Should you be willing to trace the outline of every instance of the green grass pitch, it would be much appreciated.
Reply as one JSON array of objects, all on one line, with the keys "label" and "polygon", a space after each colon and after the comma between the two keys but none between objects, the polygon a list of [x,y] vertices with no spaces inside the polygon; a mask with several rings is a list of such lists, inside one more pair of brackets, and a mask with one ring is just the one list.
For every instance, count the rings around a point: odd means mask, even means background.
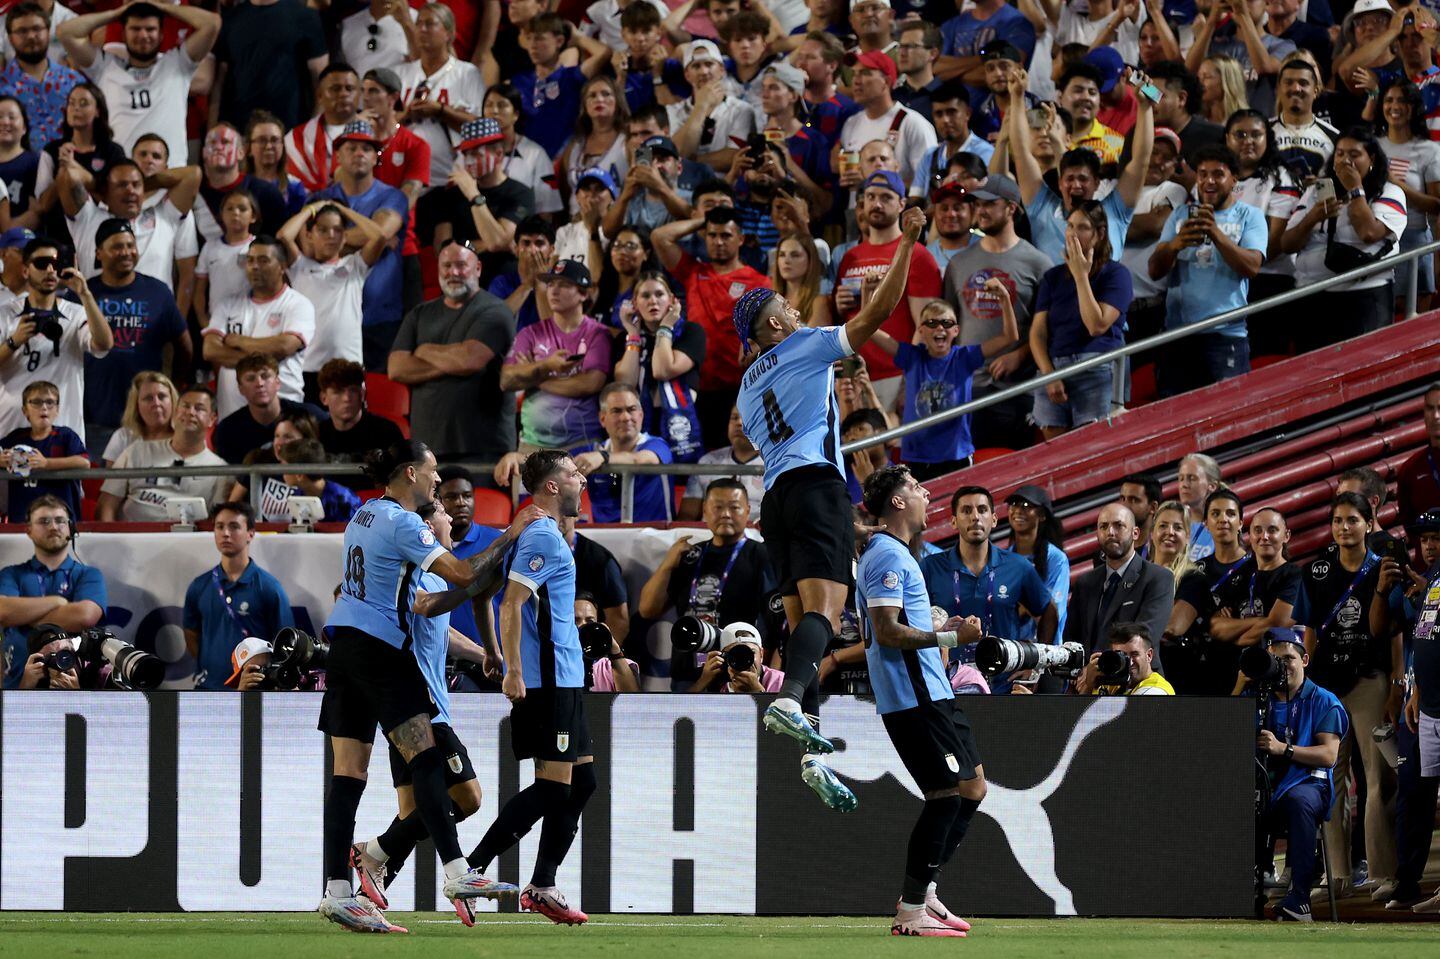
[{"label": "green grass pitch", "polygon": [[1089,956],[1183,959],[1187,957],[1399,959],[1440,956],[1440,924],[1333,924],[1321,921],[1309,926],[1258,922],[1085,919],[977,919],[969,938],[926,942],[889,937],[886,917],[692,917],[613,915],[594,916],[584,928],[556,927],[537,916],[507,914],[481,918],[471,930],[438,914],[394,913],[389,918],[411,929],[408,935],[359,935],[342,931],[314,914],[104,914],[0,913],[0,957],[95,957],[99,959],[291,959],[393,956],[579,959],[592,956],[625,959],[731,959],[759,955],[829,959],[877,959],[882,956],[949,953],[1017,959]]}]

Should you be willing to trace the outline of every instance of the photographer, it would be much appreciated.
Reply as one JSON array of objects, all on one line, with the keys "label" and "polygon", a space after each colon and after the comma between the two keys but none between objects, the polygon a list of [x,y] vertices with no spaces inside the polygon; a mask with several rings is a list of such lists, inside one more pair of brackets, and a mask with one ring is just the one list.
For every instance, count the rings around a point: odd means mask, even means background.
[{"label": "photographer", "polygon": [[266,688],[265,668],[270,665],[274,649],[268,641],[254,637],[247,637],[234,647],[231,656],[232,672],[223,685],[227,688],[243,691]]},{"label": "photographer", "polygon": [[188,653],[197,661],[196,688],[222,689],[233,664],[232,654],[247,637],[273,637],[282,628],[295,625],[290,603],[284,588],[276,578],[251,560],[249,550],[255,534],[253,509],[247,500],[218,504],[210,512],[216,549],[220,555],[220,564],[191,580],[184,598],[182,624]]},{"label": "photographer", "polygon": [[725,627],[722,637],[722,648],[708,652],[700,675],[688,691],[699,693],[703,692],[772,693],[779,692],[784,680],[784,672],[761,665],[762,647],[759,632],[748,623],[737,622]]},{"label": "photographer", "polygon": [[[1154,644],[1144,623],[1112,623],[1108,637],[1110,654],[1100,650],[1092,653],[1084,670],[1075,681],[1075,692],[1084,695],[1174,695],[1175,691],[1171,684],[1153,668]],[[1125,658],[1119,662],[1112,653]]]},{"label": "photographer", "polygon": [[637,676],[638,664],[626,658],[619,642],[603,621],[602,612],[594,595],[580,590],[576,595],[574,605],[576,627],[580,630],[582,647],[587,659],[591,659],[592,649],[586,646],[586,638],[592,634],[588,630],[598,626],[609,644],[603,655],[595,655],[587,675],[589,692],[639,692],[639,684]]},{"label": "photographer", "polygon": [[[777,586],[764,543],[748,539],[744,533],[751,509],[744,484],[728,476],[708,483],[701,513],[710,536],[700,540],[685,535],[676,539],[658,567],[642,588],[639,601],[639,615],[653,622],[673,608],[677,617],[692,616],[718,627],[723,623],[757,623],[763,615],[765,599]],[[672,679],[683,682],[696,679],[701,664],[691,655],[677,653],[672,660]]]},{"label": "photographer", "polygon": [[1286,863],[1291,879],[1287,893],[1276,907],[1277,920],[1310,922],[1310,892],[1319,869],[1316,859],[1316,836],[1321,823],[1329,819],[1334,789],[1332,774],[1349,722],[1338,697],[1305,677],[1310,659],[1296,630],[1273,627],[1266,632],[1266,648],[1275,661],[1280,680],[1267,709],[1256,743],[1266,769],[1271,790],[1263,824],[1275,836],[1288,835]]},{"label": "photographer", "polygon": [[0,671],[5,689],[18,688],[23,670],[36,668],[31,664],[42,651],[30,649],[30,626],[46,623],[74,633],[98,625],[107,605],[107,591],[101,570],[81,564],[69,553],[74,534],[73,517],[63,502],[49,494],[33,500],[28,508],[26,533],[34,545],[34,556],[28,561],[0,569],[0,625],[5,628],[3,647],[0,651]]}]

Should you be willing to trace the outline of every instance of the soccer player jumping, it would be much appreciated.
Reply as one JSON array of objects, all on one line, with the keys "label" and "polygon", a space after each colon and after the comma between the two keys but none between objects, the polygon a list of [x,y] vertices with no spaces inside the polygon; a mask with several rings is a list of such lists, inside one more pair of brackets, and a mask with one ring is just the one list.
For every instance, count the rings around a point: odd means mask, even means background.
[{"label": "soccer player jumping", "polygon": [[798,311],[772,290],[750,290],[734,305],[733,318],[743,353],[750,359],[739,390],[738,405],[745,434],[762,455],[765,466],[762,529],[781,584],[789,630],[785,659],[785,680],[779,697],[764,714],[765,728],[797,739],[805,748],[801,777],[831,809],[853,811],[858,800],[819,757],[835,749],[817,730],[819,705],[818,664],[838,626],[852,578],[855,533],[840,446],[838,405],[834,393],[834,364],[863,346],[895,308],[906,286],[912,250],[926,223],[922,211],[911,208],[901,216],[902,235],[887,273],[869,300],[843,327],[813,328],[804,326]]}]

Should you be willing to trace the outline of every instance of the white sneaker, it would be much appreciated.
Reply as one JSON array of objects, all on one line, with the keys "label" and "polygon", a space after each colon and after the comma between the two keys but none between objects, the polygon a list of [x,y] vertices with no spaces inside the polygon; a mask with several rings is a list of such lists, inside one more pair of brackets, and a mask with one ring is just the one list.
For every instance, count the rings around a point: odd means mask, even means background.
[{"label": "white sneaker", "polygon": [[917,909],[909,910],[898,909],[890,931],[892,936],[945,937],[963,938],[967,935],[964,931],[950,926],[931,916],[926,908],[922,907]]},{"label": "white sneaker", "polygon": [[374,933],[407,933],[408,929],[390,923],[375,905],[366,896],[332,897],[327,895],[322,900],[317,911],[328,919],[351,931]]},{"label": "white sneaker", "polygon": [[353,844],[350,853],[350,861],[352,868],[356,871],[360,886],[360,891],[374,903],[381,910],[389,908],[385,890],[387,870],[385,864],[374,859],[367,851],[365,842]]},{"label": "white sneaker", "polygon": [[1433,897],[1416,904],[1412,907],[1411,912],[1418,914],[1440,914],[1440,890]]}]

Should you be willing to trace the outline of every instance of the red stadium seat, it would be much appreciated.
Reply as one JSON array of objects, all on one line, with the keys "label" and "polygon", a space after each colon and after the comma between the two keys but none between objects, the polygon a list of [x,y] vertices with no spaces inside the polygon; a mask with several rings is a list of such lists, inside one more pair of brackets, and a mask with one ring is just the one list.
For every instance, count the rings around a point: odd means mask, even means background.
[{"label": "red stadium seat", "polygon": [[385,491],[377,488],[378,489],[359,489],[353,490],[362,503],[383,496]]},{"label": "red stadium seat", "polygon": [[101,487],[104,481],[100,479],[86,479],[82,481],[81,521],[91,521],[95,519]]},{"label": "red stadium seat", "polygon": [[1257,370],[1292,358],[1285,354],[1266,354],[1257,356],[1251,358],[1250,364],[1251,370]]},{"label": "red stadium seat", "polygon": [[972,464],[977,464],[1016,452],[1013,449],[1000,447],[990,447],[975,450],[972,459]]},{"label": "red stadium seat", "polygon": [[1132,408],[1154,402],[1158,397],[1158,390],[1156,378],[1156,367],[1154,363],[1147,363],[1132,368],[1131,377],[1131,397],[1128,405]]},{"label": "red stadium seat", "polygon": [[410,438],[409,414],[410,410],[410,392],[407,386],[397,383],[384,374],[369,372],[365,373],[366,396],[366,406],[370,411],[393,420],[399,425],[405,438]]},{"label": "red stadium seat", "polygon": [[475,489],[472,522],[481,525],[503,527],[508,525],[512,517],[512,505],[510,495],[502,491],[490,489]]}]

